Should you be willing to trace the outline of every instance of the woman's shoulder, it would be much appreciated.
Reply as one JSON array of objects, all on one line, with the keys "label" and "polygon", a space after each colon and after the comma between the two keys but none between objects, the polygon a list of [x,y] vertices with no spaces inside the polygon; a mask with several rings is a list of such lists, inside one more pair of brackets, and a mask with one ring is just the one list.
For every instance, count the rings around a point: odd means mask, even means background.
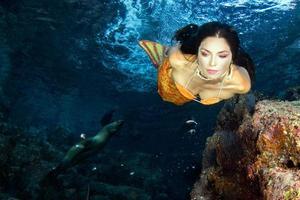
[{"label": "woman's shoulder", "polygon": [[233,81],[236,83],[238,92],[239,93],[244,94],[242,93],[247,93],[251,88],[251,82],[250,77],[248,72],[244,67],[236,65],[233,65]]},{"label": "woman's shoulder", "polygon": [[196,55],[188,54],[183,54],[181,50],[180,51],[180,46],[176,45],[178,46],[169,47],[171,48],[168,51],[168,55],[170,63],[173,68],[182,68],[187,66],[194,62],[196,58]]}]

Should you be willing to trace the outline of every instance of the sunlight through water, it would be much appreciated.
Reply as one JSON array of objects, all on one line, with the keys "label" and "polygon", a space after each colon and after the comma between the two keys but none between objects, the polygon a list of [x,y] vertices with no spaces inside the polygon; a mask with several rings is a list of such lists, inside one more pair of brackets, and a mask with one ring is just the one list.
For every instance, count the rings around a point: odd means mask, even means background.
[{"label": "sunlight through water", "polygon": [[[284,21],[292,21],[294,17],[293,11],[296,6],[295,1],[289,0],[241,0],[231,1],[217,0],[209,1],[179,0],[175,1],[169,0],[120,0],[123,7],[117,9],[116,17],[107,27],[104,33],[97,38],[97,42],[101,46],[104,53],[104,58],[101,63],[107,68],[117,70],[125,76],[125,80],[115,80],[112,85],[120,91],[156,91],[156,70],[151,64],[147,56],[138,45],[138,40],[143,39],[156,41],[167,45],[171,45],[171,39],[175,31],[179,28],[189,23],[194,23],[201,24],[209,21],[216,20],[227,23],[234,26],[240,34],[241,40],[244,47],[254,49],[258,52],[263,52],[263,48],[267,46],[272,46],[274,51],[277,47],[279,42],[284,41],[287,37],[289,24]],[[267,40],[269,30],[273,31],[273,37],[277,37],[279,40]],[[264,41],[263,45],[258,45],[254,38],[260,38],[260,41]]]}]

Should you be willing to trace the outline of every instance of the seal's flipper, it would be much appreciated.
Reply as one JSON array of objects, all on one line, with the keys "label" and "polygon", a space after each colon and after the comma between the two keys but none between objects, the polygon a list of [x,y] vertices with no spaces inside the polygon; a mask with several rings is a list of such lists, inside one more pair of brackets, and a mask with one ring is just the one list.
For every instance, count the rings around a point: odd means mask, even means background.
[{"label": "seal's flipper", "polygon": [[162,64],[164,57],[164,53],[167,47],[155,42],[150,41],[146,40],[141,40],[140,42],[139,40],[139,45],[145,50],[154,66],[157,68]]},{"label": "seal's flipper", "polygon": [[102,118],[100,122],[102,127],[103,127],[108,124],[112,122],[112,118],[114,113],[116,110],[117,109],[112,109],[108,111],[102,116]]}]

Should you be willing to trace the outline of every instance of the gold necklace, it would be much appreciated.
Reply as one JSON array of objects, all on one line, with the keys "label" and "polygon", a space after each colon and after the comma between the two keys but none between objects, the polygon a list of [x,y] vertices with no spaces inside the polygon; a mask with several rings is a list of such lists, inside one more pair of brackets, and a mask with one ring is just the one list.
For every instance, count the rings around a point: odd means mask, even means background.
[{"label": "gold necklace", "polygon": [[194,78],[195,74],[197,75],[196,72],[197,74],[197,70],[195,70],[191,76],[190,78],[185,85],[186,90],[187,89],[189,84],[190,84],[191,80]]},{"label": "gold necklace", "polygon": [[[215,79],[210,79],[204,76],[201,72],[199,68],[199,65],[198,60],[196,60],[192,63],[194,64],[195,62],[197,65],[195,70],[188,81],[186,83],[184,87],[187,89],[189,85],[193,78],[194,78],[195,74],[201,79],[206,81],[210,80],[214,80]],[[227,76],[228,81],[231,77],[232,71],[232,66],[231,68],[232,62],[229,66],[229,70],[223,73],[221,77],[223,79],[220,82],[221,86],[218,93],[218,98],[223,88],[223,85],[225,77]]]}]

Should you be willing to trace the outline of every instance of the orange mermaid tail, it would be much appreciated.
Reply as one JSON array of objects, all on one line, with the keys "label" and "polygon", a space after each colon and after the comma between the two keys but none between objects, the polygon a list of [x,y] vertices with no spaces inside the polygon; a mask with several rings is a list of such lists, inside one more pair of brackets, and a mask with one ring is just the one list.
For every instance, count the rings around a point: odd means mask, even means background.
[{"label": "orange mermaid tail", "polygon": [[141,40],[140,42],[139,40],[139,45],[145,50],[155,68],[159,68],[159,66],[163,63],[164,57],[165,59],[164,53],[167,47],[155,42],[150,41],[146,40]]}]

